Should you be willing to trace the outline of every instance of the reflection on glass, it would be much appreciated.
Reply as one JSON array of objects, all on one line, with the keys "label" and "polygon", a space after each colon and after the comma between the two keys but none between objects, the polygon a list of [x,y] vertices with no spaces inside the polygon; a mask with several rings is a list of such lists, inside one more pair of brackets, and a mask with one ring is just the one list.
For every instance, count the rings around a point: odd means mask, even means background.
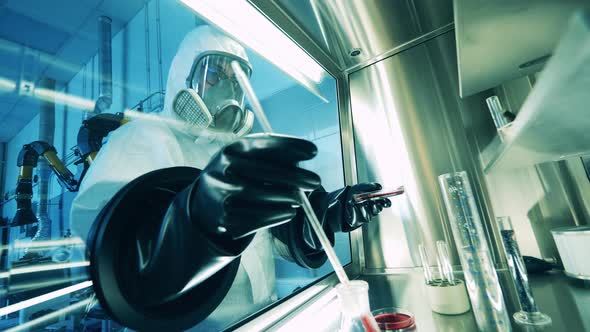
[{"label": "reflection on glass", "polygon": [[[25,169],[16,164],[23,145],[40,140],[49,140],[57,158],[77,181],[94,172],[90,166],[101,154],[97,151],[86,151],[77,144],[83,120],[97,118],[95,110],[102,95],[99,58],[96,43],[83,43],[67,33],[58,38],[59,28],[51,24],[52,29],[34,29],[38,33],[25,42],[18,34],[0,41],[0,118],[4,124],[0,133],[2,169],[1,189],[2,243],[0,249],[0,330],[15,328],[19,330],[48,328],[74,331],[118,324],[111,322],[97,302],[88,272],[90,262],[85,253],[86,236],[71,229],[75,223],[92,224],[94,217],[80,215],[76,221],[69,218],[72,202],[79,193],[70,190],[56,172],[41,175],[46,158],[43,152],[36,161],[39,165]],[[168,77],[173,58],[182,39],[198,24],[205,23],[177,1],[151,1],[135,4],[121,3],[109,15],[115,17],[112,28],[112,103],[102,119],[112,125],[97,141],[108,144],[118,126],[130,121],[163,124],[181,132],[185,124],[163,116]],[[344,183],[335,79],[326,76],[317,87],[328,103],[251,51],[247,50],[252,67],[251,81],[275,130],[280,133],[301,137],[313,141],[319,149],[318,157],[304,163],[304,167],[319,174],[326,191],[340,189]],[[216,314],[192,330],[221,330],[283,298],[295,293],[333,271],[328,263],[313,269],[302,267],[287,257],[269,230],[260,233],[243,256],[237,280]],[[344,265],[351,261],[349,234],[339,233],[335,235],[335,250]],[[31,10],[8,8],[14,20],[24,20],[45,26]],[[20,201],[30,205],[29,221],[18,225],[12,224]],[[80,9],[79,16],[92,18],[85,25],[96,26],[93,8]],[[108,173],[126,174],[124,159],[120,163],[109,165]],[[27,190],[17,190],[19,180],[28,185]],[[184,85],[188,73],[176,82]],[[99,197],[106,204],[111,197]],[[255,122],[253,132],[261,132]],[[115,117],[114,113],[124,113],[124,117]],[[54,21],[71,22],[57,17]],[[41,83],[51,79],[52,84]],[[195,130],[191,135],[202,134]]]}]

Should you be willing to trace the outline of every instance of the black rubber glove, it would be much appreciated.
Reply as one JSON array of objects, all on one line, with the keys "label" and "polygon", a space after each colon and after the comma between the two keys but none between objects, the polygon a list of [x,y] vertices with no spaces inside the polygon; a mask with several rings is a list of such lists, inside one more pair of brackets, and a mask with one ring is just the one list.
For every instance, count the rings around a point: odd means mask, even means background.
[{"label": "black rubber glove", "polygon": [[359,195],[373,192],[383,189],[379,183],[362,183],[351,186],[347,186],[339,190],[329,193],[327,197],[328,210],[327,214],[328,224],[330,228],[333,232],[349,232],[371,221],[372,218],[380,213],[383,209],[391,206],[391,202],[388,198],[384,198],[366,201],[361,203],[356,203],[354,198]]},{"label": "black rubber glove", "polygon": [[299,202],[297,195],[298,190],[312,190],[320,186],[320,177],[313,172],[297,167],[299,162],[313,158],[317,153],[317,148],[312,142],[294,137],[262,134],[255,134],[243,138],[225,147],[215,155],[200,175],[191,203],[191,215],[198,220],[199,225],[208,233],[238,239],[253,233],[260,229],[276,226],[289,221],[295,216]]},{"label": "black rubber glove", "polygon": [[[373,192],[381,189],[381,185],[377,183],[365,183],[352,186],[348,186],[333,192],[328,193],[323,188],[319,188],[311,193],[308,197],[329,239],[333,244],[335,232],[349,232],[367,223],[375,216],[380,213],[383,209],[391,206],[391,201],[386,198],[368,201],[358,204],[354,203],[354,197],[358,195]],[[273,228],[272,232],[275,237],[275,247],[283,258],[295,262],[302,267],[311,268],[318,268],[325,262],[327,258],[316,235],[301,208],[296,218],[288,224]]]}]

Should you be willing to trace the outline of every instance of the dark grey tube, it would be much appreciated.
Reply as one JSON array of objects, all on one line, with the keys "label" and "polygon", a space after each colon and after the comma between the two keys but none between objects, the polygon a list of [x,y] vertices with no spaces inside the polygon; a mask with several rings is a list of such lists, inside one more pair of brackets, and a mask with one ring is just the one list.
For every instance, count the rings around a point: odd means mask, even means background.
[{"label": "dark grey tube", "polygon": [[6,166],[7,162],[6,149],[6,143],[0,143],[0,196],[1,194],[0,201],[0,216],[3,216],[4,200],[8,197],[5,197],[6,185]]},{"label": "dark grey tube", "polygon": [[98,69],[100,76],[99,96],[96,102],[95,111],[97,113],[102,113],[107,111],[110,107],[112,103],[112,46],[111,42],[112,38],[111,33],[111,26],[112,20],[108,17],[104,16],[100,16],[98,20],[98,28],[99,34],[98,43]]},{"label": "dark grey tube", "polygon": [[[39,184],[38,188],[39,202],[37,216],[39,223],[39,229],[33,240],[38,240],[49,239],[51,236],[51,221],[48,214],[50,178],[52,171],[47,161],[43,158],[39,158],[38,166]],[[52,101],[42,101],[39,115],[39,140],[46,142],[52,146],[54,143],[55,119],[55,103]],[[42,79],[39,85],[45,89],[55,91],[55,81],[51,79]]]}]

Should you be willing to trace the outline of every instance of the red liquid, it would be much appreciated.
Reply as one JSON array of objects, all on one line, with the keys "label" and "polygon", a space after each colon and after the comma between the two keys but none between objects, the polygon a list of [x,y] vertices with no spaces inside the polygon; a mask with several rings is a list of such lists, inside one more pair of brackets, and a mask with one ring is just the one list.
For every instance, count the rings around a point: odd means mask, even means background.
[{"label": "red liquid", "polygon": [[382,330],[392,330],[413,327],[414,323],[414,319],[408,315],[399,313],[388,313],[386,314],[382,314],[375,316],[375,319]]}]

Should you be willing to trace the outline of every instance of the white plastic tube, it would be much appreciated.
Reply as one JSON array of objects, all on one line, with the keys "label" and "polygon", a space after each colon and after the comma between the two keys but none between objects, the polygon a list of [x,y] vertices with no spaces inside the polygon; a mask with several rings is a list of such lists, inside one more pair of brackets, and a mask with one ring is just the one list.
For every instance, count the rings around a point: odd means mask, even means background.
[{"label": "white plastic tube", "polygon": [[[341,263],[338,258],[317,217],[314,212],[312,207],[306,195],[303,191],[299,191],[299,196],[300,202],[303,209],[327,256],[333,268],[341,283],[346,285],[350,282]],[[250,102],[252,108],[265,133],[272,134],[273,130],[251,85],[247,76],[243,71],[238,62],[234,61],[232,63],[232,67],[239,83],[246,96]]]}]

